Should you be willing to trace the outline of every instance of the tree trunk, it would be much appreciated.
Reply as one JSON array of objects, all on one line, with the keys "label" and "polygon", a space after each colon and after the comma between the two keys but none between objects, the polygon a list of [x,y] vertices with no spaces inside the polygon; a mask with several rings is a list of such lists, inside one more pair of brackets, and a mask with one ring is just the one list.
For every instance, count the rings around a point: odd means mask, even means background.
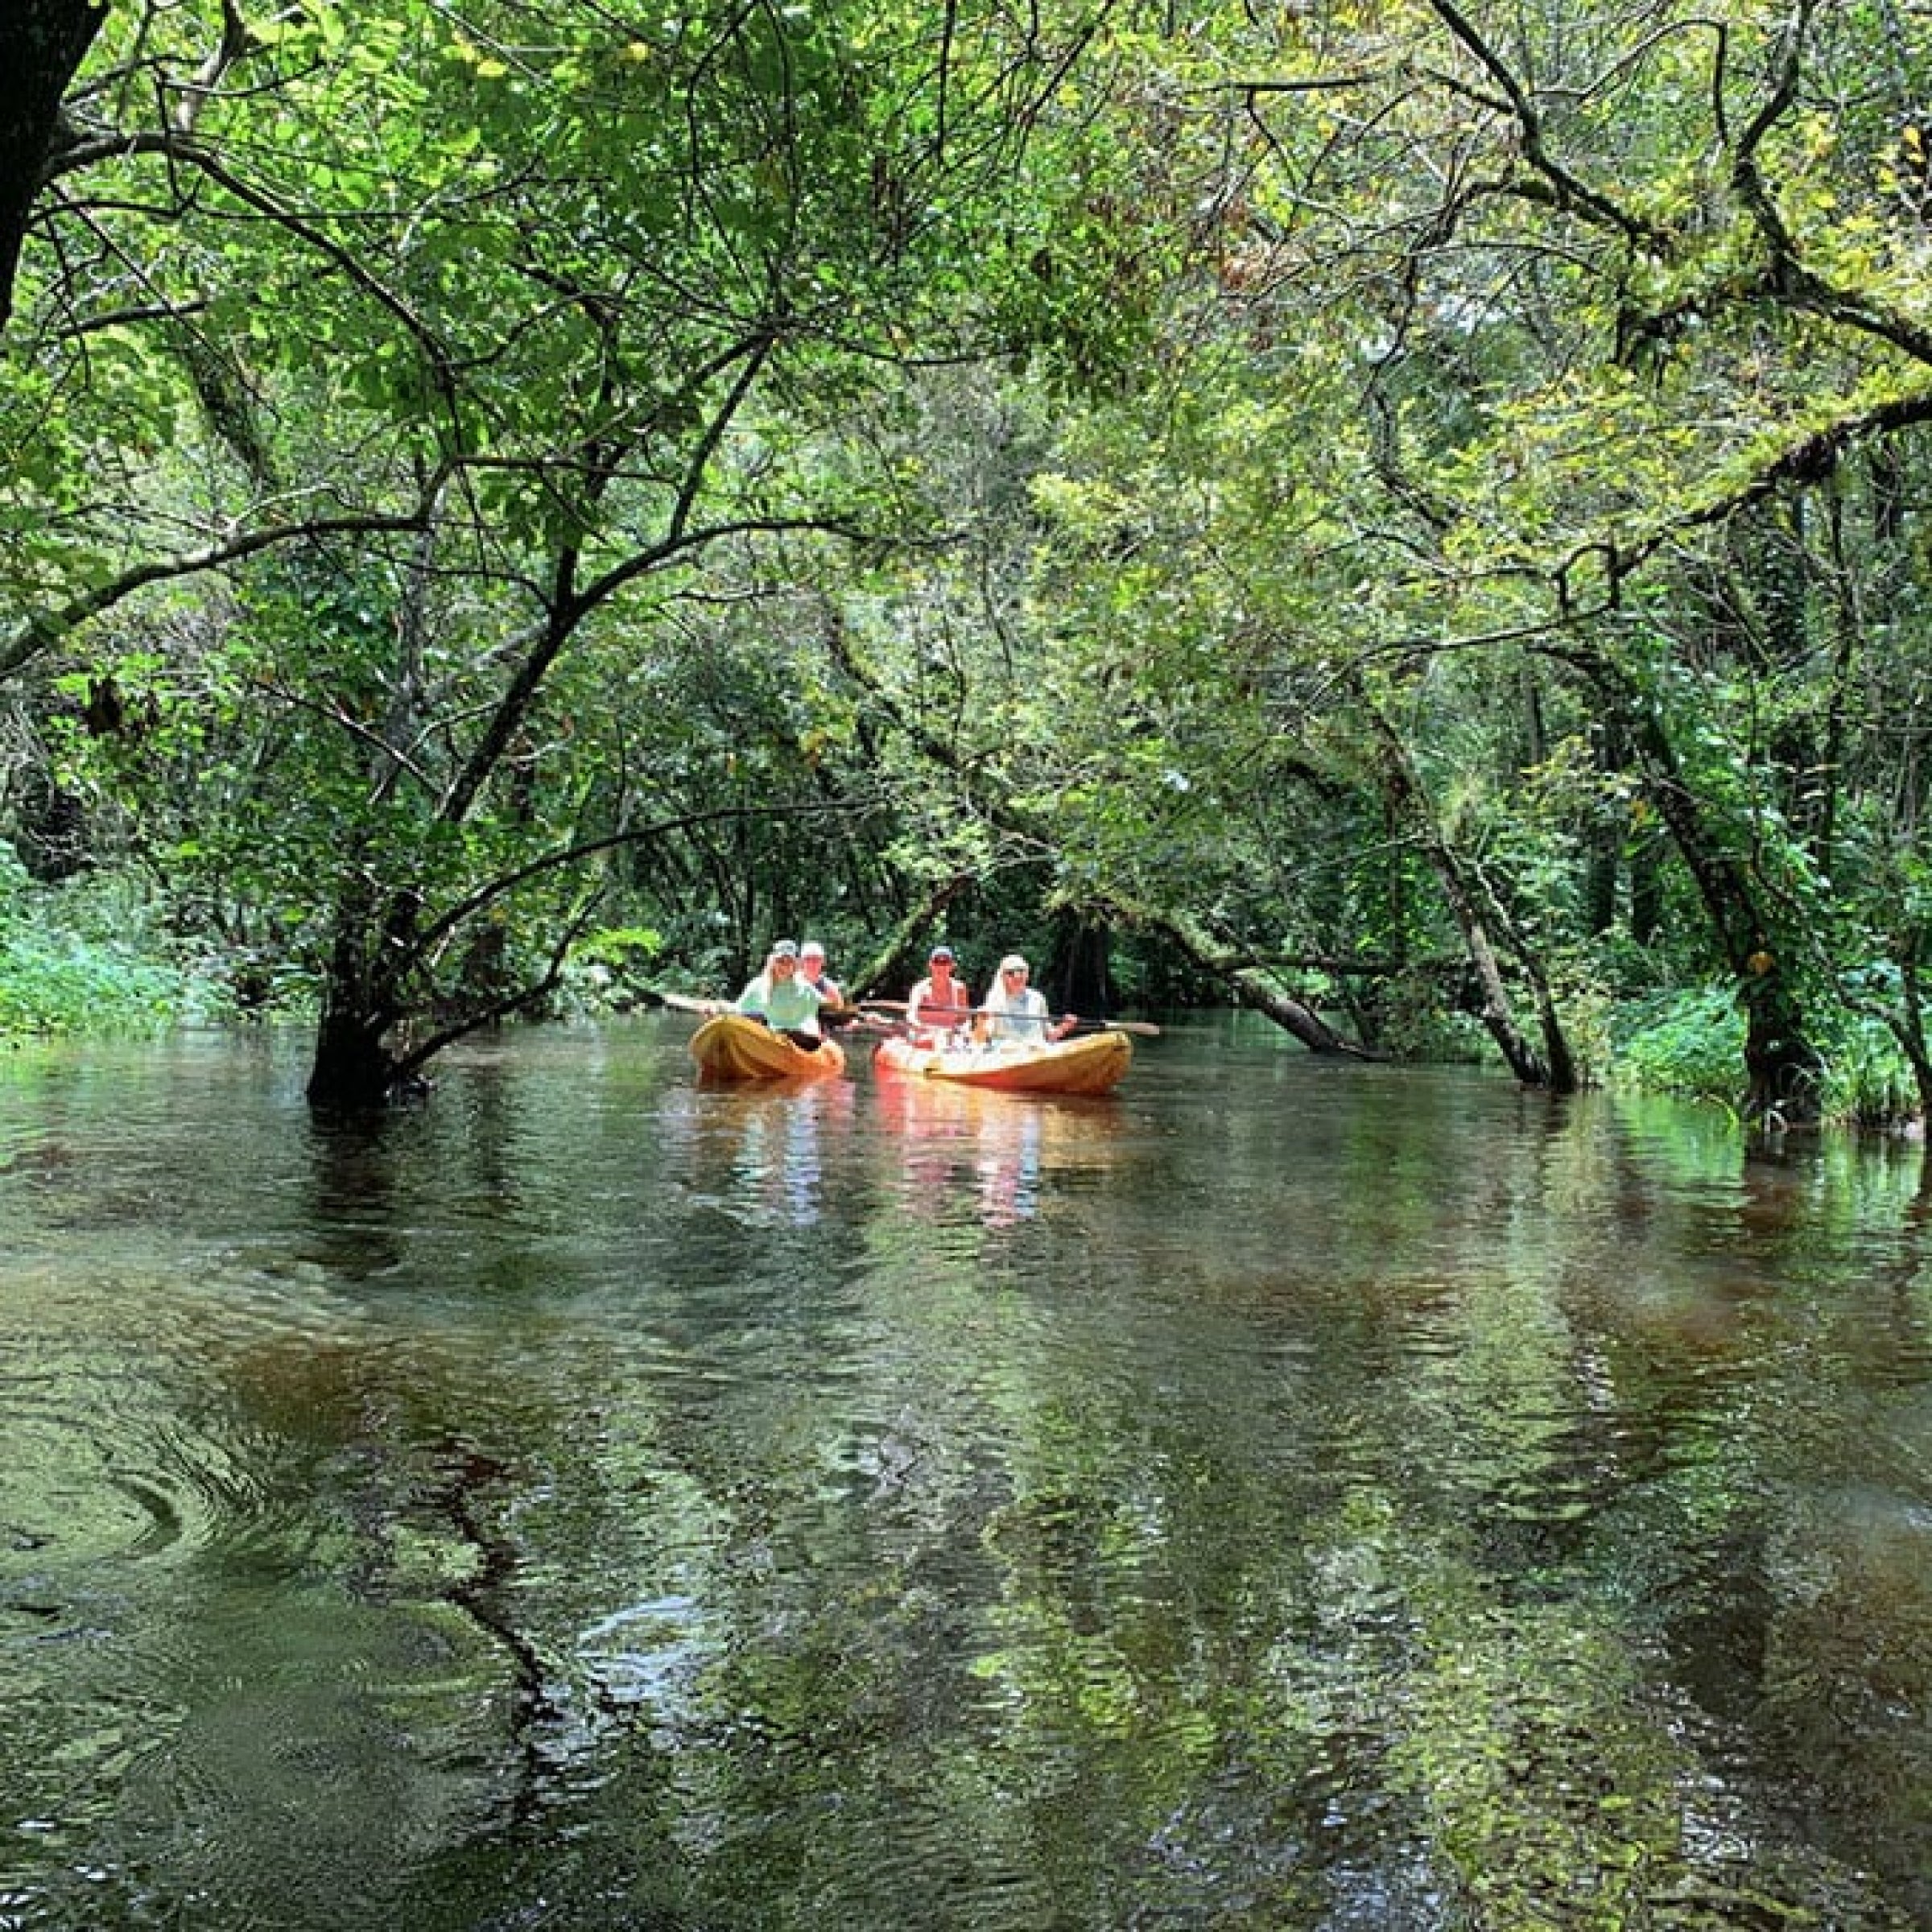
[{"label": "tree trunk", "polygon": [[1059,950],[1059,1010],[1077,1012],[1088,1018],[1103,1017],[1112,1010],[1113,1002],[1109,969],[1109,933],[1106,926],[1083,922],[1066,938]]},{"label": "tree trunk", "polygon": [[[364,1109],[386,1104],[421,1057],[404,1060],[390,1042],[391,1032],[406,1016],[429,1020],[423,934],[423,899],[418,890],[371,887],[349,890],[334,909],[335,928],[307,1095],[312,1106],[333,1109]],[[567,597],[576,553],[561,552],[554,577],[560,594],[543,623],[532,630],[480,741],[436,810],[447,824],[461,824],[490,778],[509,760],[544,677],[566,644],[584,606]],[[396,626],[398,654],[390,673],[390,703],[381,729],[368,740],[371,799],[379,807],[390,803],[408,764],[395,747],[409,744],[423,729],[423,654],[435,576],[435,531],[442,500],[439,491],[414,555]],[[492,1012],[510,1004],[495,990],[472,996],[480,1012]],[[488,962],[488,928],[483,952],[474,956],[480,968]],[[381,877],[380,858],[372,854],[369,872]]]},{"label": "tree trunk", "polygon": [[[1612,804],[1600,803],[1591,811],[1579,833],[1584,851],[1586,914],[1590,936],[1598,939],[1613,930],[1617,919],[1628,830],[1620,813]],[[1613,716],[1594,720],[1589,733],[1593,770],[1600,778],[1606,778],[1627,768],[1627,750],[1618,721]],[[1636,889],[1633,881],[1632,923],[1634,927]]]},{"label": "tree trunk", "polygon": [[1820,1111],[1820,1058],[1807,1038],[1800,1001],[1789,979],[1769,920],[1761,908],[1751,874],[1708,828],[1702,802],[1682,774],[1674,747],[1660,720],[1608,660],[1588,654],[1579,660],[1609,701],[1622,710],[1648,790],[1695,885],[1727,964],[1736,980],[1746,1022],[1744,1112],[1753,1120],[1774,1116],[1785,1125],[1815,1123]]},{"label": "tree trunk", "polygon": [[1510,930],[1507,915],[1480,877],[1463,864],[1444,834],[1406,745],[1366,693],[1361,693],[1364,712],[1383,749],[1382,774],[1385,788],[1396,812],[1418,836],[1463,939],[1465,949],[1482,991],[1481,1021],[1520,1084],[1564,1093],[1575,1092],[1579,1083],[1576,1067],[1542,965],[1519,941],[1515,948],[1521,968],[1530,983],[1545,1045],[1541,1054],[1519,1027],[1492,935]]},{"label": "tree trunk", "polygon": [[371,1111],[387,1104],[397,1081],[398,1064],[365,1014],[331,1002],[325,1005],[318,1028],[315,1051],[305,1093],[312,1107],[327,1112],[347,1113]]},{"label": "tree trunk", "polygon": [[946,911],[974,882],[971,874],[957,873],[936,885],[900,922],[881,948],[843,980],[848,997],[898,997],[926,971],[927,949],[945,937],[943,921]]},{"label": "tree trunk", "polygon": [[43,187],[60,124],[60,106],[74,75],[107,16],[107,6],[95,0],[11,0],[0,10],[0,327],[11,320],[14,287],[29,220]]},{"label": "tree trunk", "polygon": [[306,1095],[312,1106],[336,1112],[374,1109],[387,1104],[402,1069],[387,1037],[402,1010],[393,962],[413,957],[410,941],[418,914],[415,902],[407,898],[380,912],[373,900],[365,898],[336,908],[335,935],[324,978],[322,1006]]},{"label": "tree trunk", "polygon": [[1740,994],[1747,1022],[1744,1055],[1748,1082],[1744,1111],[1754,1121],[1773,1120],[1783,1125],[1814,1124],[1820,1114],[1821,1059],[1805,1036],[1800,1004],[1777,959],[1767,951],[1752,955]]},{"label": "tree trunk", "polygon": [[1248,963],[1190,915],[1115,901],[1111,904],[1125,923],[1162,935],[1203,972],[1220,980],[1231,989],[1239,1003],[1260,1011],[1316,1054],[1371,1058],[1365,1049],[1335,1031],[1312,1009],[1286,990],[1271,974]]},{"label": "tree trunk", "polygon": [[1915,934],[1905,951],[1901,963],[1901,1001],[1899,1010],[1885,1018],[1910,1067],[1916,1087],[1922,1122],[1932,1122],[1932,1051],[1929,1051],[1923,1021],[1924,1010],[1918,961],[1918,940]]}]

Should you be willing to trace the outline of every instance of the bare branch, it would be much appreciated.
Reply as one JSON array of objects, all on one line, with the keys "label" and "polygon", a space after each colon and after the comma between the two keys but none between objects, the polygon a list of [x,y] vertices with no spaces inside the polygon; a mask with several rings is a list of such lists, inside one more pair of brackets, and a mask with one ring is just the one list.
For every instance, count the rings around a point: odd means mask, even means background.
[{"label": "bare branch", "polygon": [[1624,208],[1572,174],[1548,151],[1541,112],[1513,73],[1451,0],[1430,0],[1431,6],[1455,37],[1502,90],[1508,111],[1517,126],[1522,156],[1547,185],[1547,196],[1559,208],[1613,228],[1633,245],[1649,251],[1662,252],[1670,239],[1664,232]]}]

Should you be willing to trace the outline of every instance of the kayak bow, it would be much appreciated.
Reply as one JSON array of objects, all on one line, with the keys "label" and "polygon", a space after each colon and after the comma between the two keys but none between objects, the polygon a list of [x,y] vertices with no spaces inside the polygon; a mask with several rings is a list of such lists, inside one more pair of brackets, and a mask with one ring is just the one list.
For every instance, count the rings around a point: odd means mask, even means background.
[{"label": "kayak bow", "polygon": [[717,1081],[828,1078],[844,1072],[846,1056],[836,1041],[824,1038],[815,1051],[799,1046],[789,1035],[745,1014],[728,1010],[707,1019],[693,1034],[689,1049],[704,1077]]},{"label": "kayak bow", "polygon": [[1108,1092],[1126,1074],[1133,1055],[1132,1042],[1125,1033],[1110,1029],[1056,1042],[933,1048],[899,1037],[882,1041],[874,1052],[873,1067],[881,1073],[919,1077],[1003,1092],[1089,1095]]}]

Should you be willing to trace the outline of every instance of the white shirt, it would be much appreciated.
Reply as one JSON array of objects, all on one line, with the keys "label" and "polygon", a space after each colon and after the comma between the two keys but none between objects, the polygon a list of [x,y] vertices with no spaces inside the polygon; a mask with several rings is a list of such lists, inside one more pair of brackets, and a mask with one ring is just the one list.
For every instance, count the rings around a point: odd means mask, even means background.
[{"label": "white shirt", "polygon": [[1001,979],[988,993],[979,1010],[992,1020],[991,1035],[995,1039],[1040,1040],[1045,1038],[1050,1010],[1044,996],[1030,986],[1024,986],[1016,993],[1009,992]]}]

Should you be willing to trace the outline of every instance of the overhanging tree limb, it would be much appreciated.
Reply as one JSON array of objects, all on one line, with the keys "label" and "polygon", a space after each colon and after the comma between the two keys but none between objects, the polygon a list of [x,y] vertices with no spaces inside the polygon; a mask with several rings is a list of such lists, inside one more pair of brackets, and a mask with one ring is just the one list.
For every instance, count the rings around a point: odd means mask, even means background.
[{"label": "overhanging tree limb", "polygon": [[1315,1054],[1366,1059],[1374,1057],[1368,1050],[1335,1030],[1311,1007],[1288,992],[1268,969],[1216,935],[1204,923],[1185,911],[1170,906],[1155,906],[1113,892],[1103,895],[1096,909],[1128,927],[1159,935],[1171,944],[1199,970],[1225,985],[1240,1004],[1264,1014]]},{"label": "overhanging tree limb", "polygon": [[135,566],[54,610],[31,615],[0,644],[0,679],[11,675],[55,647],[80,627],[152,584],[212,572],[284,544],[332,536],[407,533],[422,528],[423,512],[390,515],[369,514],[319,518],[259,527],[200,550]]}]

